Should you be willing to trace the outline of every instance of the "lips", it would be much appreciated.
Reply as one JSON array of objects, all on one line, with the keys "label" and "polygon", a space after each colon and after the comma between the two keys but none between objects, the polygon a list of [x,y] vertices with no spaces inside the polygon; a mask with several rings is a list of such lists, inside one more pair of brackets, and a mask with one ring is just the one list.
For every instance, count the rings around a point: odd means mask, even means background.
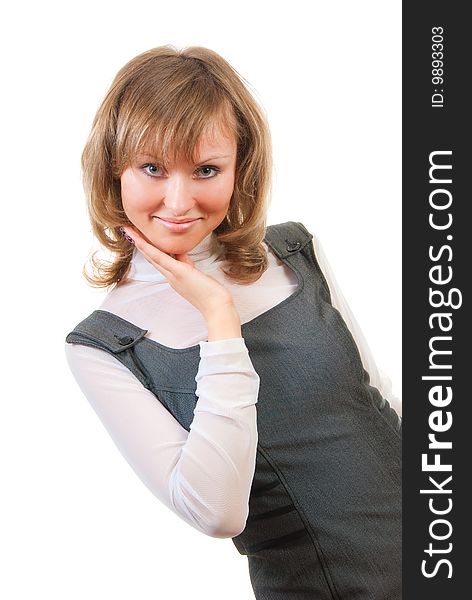
[{"label": "lips", "polygon": [[168,230],[175,233],[184,232],[191,228],[193,224],[194,224],[200,220],[199,218],[194,219],[176,220],[171,220],[157,217],[158,222],[164,227]]},{"label": "lips", "polygon": [[192,222],[198,220],[198,218],[181,220],[174,219],[170,219],[159,217],[157,217],[157,218],[166,222],[171,223],[179,224]]}]

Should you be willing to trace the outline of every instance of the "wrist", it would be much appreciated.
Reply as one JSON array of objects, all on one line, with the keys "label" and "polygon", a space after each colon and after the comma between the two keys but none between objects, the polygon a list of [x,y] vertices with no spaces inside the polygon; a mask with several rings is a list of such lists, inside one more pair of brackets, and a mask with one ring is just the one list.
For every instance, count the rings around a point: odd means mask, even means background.
[{"label": "wrist", "polygon": [[214,309],[207,318],[208,336],[208,341],[212,341],[242,337],[241,328],[241,324],[239,316],[232,302]]}]

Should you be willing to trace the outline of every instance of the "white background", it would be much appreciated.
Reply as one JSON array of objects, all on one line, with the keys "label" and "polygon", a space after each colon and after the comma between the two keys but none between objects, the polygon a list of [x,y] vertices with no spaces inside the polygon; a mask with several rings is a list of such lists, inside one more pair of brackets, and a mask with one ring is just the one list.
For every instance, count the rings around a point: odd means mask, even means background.
[{"label": "white background", "polygon": [[401,269],[400,40],[401,5],[399,1],[277,2],[192,0],[123,2],[119,0],[69,2],[28,0],[5,9],[1,20],[1,162],[3,343],[0,439],[2,460],[1,565],[0,595],[9,600],[37,598],[95,600],[200,598],[245,600],[253,598],[245,559],[238,554],[230,540],[216,540],[196,532],[159,504],[122,458],[68,372],[63,350],[64,336],[99,304],[103,293],[88,288],[80,272],[93,243],[80,182],[80,154],[98,105],[117,70],[136,54],[158,45],[203,45],[218,51],[248,80],[267,113],[273,136],[276,172],[269,224],[289,220],[302,221],[321,241],[341,287],[368,340],[377,362],[391,377],[396,394],[401,394]]}]

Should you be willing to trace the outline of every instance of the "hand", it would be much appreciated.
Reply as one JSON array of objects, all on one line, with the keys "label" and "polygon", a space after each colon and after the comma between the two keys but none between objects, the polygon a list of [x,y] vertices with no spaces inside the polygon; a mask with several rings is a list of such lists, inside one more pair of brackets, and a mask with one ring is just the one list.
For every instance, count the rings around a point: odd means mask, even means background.
[{"label": "hand", "polygon": [[177,254],[173,257],[160,250],[145,240],[139,232],[129,226],[121,228],[127,237],[154,267],[164,275],[171,286],[183,297],[202,313],[207,322],[217,315],[222,316],[229,311],[233,317],[235,312],[232,296],[229,291],[214,278],[199,271],[194,265],[187,253]]}]

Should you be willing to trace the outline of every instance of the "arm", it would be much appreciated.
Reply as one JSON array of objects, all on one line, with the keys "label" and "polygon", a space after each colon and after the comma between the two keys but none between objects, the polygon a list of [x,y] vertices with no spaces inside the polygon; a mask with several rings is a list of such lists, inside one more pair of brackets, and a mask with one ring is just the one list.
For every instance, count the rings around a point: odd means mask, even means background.
[{"label": "arm", "polygon": [[360,353],[364,368],[369,374],[371,384],[379,390],[383,396],[390,404],[394,408],[398,415],[402,415],[402,406],[401,401],[392,391],[392,385],[388,376],[379,369],[376,363],[366,340],[352,312],[337,283],[333,272],[327,260],[319,240],[313,237],[313,245],[316,257],[330,289],[332,302],[333,306],[338,310],[346,323],[355,341]]},{"label": "arm", "polygon": [[247,519],[249,494],[254,473],[257,442],[256,412],[259,378],[252,365],[243,338],[236,338],[200,343],[200,363],[196,378],[198,400],[190,432],[186,431],[149,391],[145,389],[129,370],[109,354],[93,348],[67,344],[66,351],[69,365],[80,387],[117,446],[130,465],[152,493],[179,516],[195,528],[212,537],[233,537],[243,530]]}]

